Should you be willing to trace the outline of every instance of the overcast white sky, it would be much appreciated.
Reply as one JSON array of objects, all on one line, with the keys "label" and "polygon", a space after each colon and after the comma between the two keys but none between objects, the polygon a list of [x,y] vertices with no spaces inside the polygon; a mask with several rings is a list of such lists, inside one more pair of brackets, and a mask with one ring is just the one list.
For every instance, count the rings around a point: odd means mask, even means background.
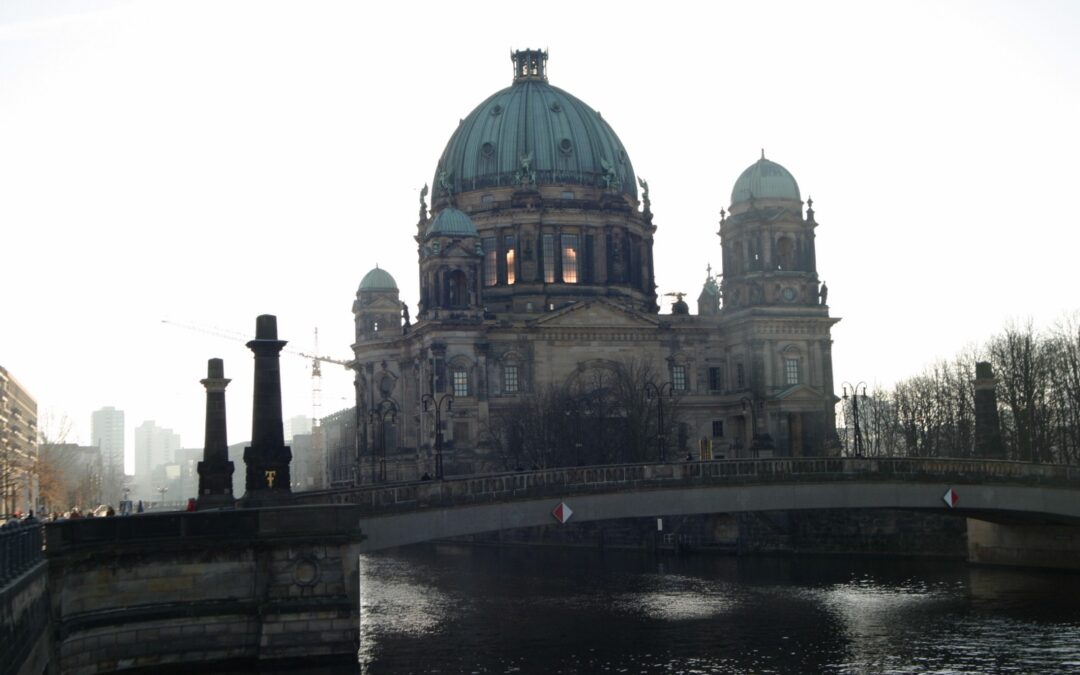
[{"label": "overcast white sky", "polygon": [[[74,440],[90,444],[90,411],[109,404],[126,411],[130,455],[134,427],[149,418],[180,433],[185,447],[202,446],[206,358],[225,358],[231,443],[250,438],[252,358],[242,343],[162,324],[167,319],[252,335],[256,314],[273,313],[291,347],[310,352],[316,326],[323,354],[348,359],[353,329],[350,308],[358,281],[376,263],[393,274],[414,312],[418,294],[414,229],[420,190],[460,118],[511,80],[511,48],[548,47],[550,81],[599,110],[624,142],[638,175],[648,180],[658,230],[654,252],[660,291],[699,292],[708,262],[719,272],[718,211],[728,206],[733,181],[761,152],[790,169],[817,211],[819,273],[830,287],[836,380],[890,384],[991,335],[1013,318],[1045,326],[1077,307],[1077,159],[1080,153],[1080,5],[1072,2],[635,3],[631,2],[417,3],[62,0],[2,0],[0,7],[0,256],[4,295],[0,325],[0,362],[36,396],[42,418],[70,417]],[[283,357],[284,415],[311,414],[310,369],[304,358]],[[343,368],[325,367],[323,413],[351,406],[351,377]]]}]

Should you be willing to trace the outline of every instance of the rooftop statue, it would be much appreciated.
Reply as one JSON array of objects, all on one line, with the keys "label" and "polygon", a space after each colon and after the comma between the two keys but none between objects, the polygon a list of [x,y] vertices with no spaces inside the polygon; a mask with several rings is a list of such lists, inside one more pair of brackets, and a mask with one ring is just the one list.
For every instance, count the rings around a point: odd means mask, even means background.
[{"label": "rooftop statue", "polygon": [[426,202],[426,198],[429,192],[428,185],[425,183],[420,193],[420,206],[419,219],[421,223],[426,222],[428,207]]}]

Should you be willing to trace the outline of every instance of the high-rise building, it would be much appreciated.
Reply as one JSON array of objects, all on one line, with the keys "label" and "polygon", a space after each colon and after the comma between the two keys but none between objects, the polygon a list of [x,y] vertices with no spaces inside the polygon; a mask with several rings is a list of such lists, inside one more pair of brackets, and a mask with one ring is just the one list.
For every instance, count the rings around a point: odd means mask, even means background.
[{"label": "high-rise building", "polygon": [[312,433],[312,419],[305,415],[298,415],[290,418],[287,429],[286,441],[298,436]]},{"label": "high-rise building", "polygon": [[125,447],[125,419],[124,412],[111,406],[107,406],[92,413],[91,428],[91,444],[99,448],[102,466],[101,493],[103,501],[115,505],[122,499]]},{"label": "high-rise building", "polygon": [[35,468],[37,437],[37,405],[35,400],[6,369],[0,366],[0,518],[19,512],[25,513],[34,508],[37,495]]},{"label": "high-rise building", "polygon": [[180,436],[169,429],[158,427],[153,419],[144,422],[135,428],[135,495],[140,499],[146,500],[161,499],[155,489],[163,486],[154,483],[154,471],[157,467],[174,462],[176,451],[181,447]]}]

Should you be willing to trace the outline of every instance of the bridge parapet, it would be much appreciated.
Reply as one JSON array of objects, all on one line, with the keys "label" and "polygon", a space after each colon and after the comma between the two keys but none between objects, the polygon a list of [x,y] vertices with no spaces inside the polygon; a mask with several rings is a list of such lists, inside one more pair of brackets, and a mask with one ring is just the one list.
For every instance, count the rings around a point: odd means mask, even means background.
[{"label": "bridge parapet", "polygon": [[373,485],[295,494],[297,504],[356,504],[367,514],[486,503],[515,498],[593,494],[618,491],[661,489],[688,486],[747,485],[767,483],[869,481],[1074,487],[1080,485],[1080,467],[1003,461],[938,458],[772,458],[762,459],[572,467],[454,478],[445,480]]}]

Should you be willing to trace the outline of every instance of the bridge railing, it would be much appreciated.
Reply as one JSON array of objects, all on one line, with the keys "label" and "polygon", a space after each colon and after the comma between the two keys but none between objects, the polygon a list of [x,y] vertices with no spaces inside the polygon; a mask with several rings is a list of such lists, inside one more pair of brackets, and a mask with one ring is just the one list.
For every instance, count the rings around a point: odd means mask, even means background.
[{"label": "bridge railing", "polygon": [[0,587],[5,586],[36,564],[44,559],[43,546],[43,528],[42,523],[35,521],[11,521],[0,528]]},{"label": "bridge railing", "polygon": [[991,483],[1037,485],[1080,485],[1080,467],[1002,461],[937,458],[769,458],[647,464],[632,464],[561,468],[454,478],[443,480],[370,485],[295,494],[297,504],[335,503],[359,505],[373,512],[480,503],[513,497],[596,493],[624,489],[655,489],[675,486],[861,480],[966,483]]}]

